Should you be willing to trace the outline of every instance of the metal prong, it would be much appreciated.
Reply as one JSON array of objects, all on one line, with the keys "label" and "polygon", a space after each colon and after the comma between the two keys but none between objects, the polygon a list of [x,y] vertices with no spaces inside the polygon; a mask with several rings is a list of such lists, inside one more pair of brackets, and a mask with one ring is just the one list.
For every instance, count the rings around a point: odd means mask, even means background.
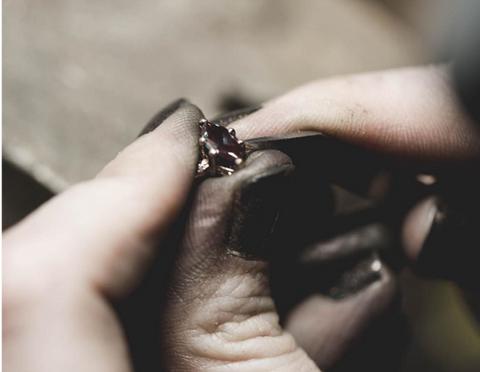
[{"label": "metal prong", "polygon": [[239,158],[235,159],[235,164],[237,167],[242,165],[243,164],[243,160],[242,158]]},{"label": "metal prong", "polygon": [[209,160],[206,158],[204,158],[198,163],[197,168],[197,173],[196,177],[201,177],[208,171],[209,165]]},{"label": "metal prong", "polygon": [[219,150],[212,148],[211,148],[208,153],[209,161],[209,170],[211,175],[215,175],[216,173],[216,156],[218,155],[219,151]]},{"label": "metal prong", "polygon": [[202,119],[200,119],[199,122],[199,126],[201,127],[208,122],[208,120],[204,118]]},{"label": "metal prong", "polygon": [[234,137],[235,137],[236,133],[234,129],[232,128],[228,128],[228,133]]},{"label": "metal prong", "polygon": [[233,174],[234,172],[234,170],[226,167],[220,166],[219,166],[217,170],[217,174],[218,173],[223,176],[229,176]]},{"label": "metal prong", "polygon": [[219,152],[219,150],[214,148],[211,148],[208,153],[209,156],[216,156]]},{"label": "metal prong", "polygon": [[203,137],[200,137],[198,141],[200,145],[201,145],[205,144],[206,140],[206,138],[202,136]]}]

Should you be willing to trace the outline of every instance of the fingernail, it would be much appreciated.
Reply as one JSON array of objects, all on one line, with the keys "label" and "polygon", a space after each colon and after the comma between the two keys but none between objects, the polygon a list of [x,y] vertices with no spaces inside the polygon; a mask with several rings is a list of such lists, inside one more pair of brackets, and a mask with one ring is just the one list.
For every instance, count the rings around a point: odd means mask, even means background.
[{"label": "fingernail", "polygon": [[353,266],[342,272],[333,284],[329,288],[327,293],[328,297],[338,300],[346,298],[359,292],[374,282],[381,279],[381,272],[382,264],[379,258],[374,253],[366,258],[358,262]]},{"label": "fingernail", "polygon": [[287,192],[290,178],[294,168],[292,165],[283,165],[256,176],[245,183],[235,194],[232,218],[229,224],[230,228],[228,243],[228,253],[250,259],[268,259],[269,255],[269,244],[280,210],[282,204]]},{"label": "fingernail", "polygon": [[163,122],[174,113],[182,106],[189,103],[186,99],[182,98],[175,101],[168,105],[160,111],[148,122],[140,133],[139,137],[151,132],[154,130]]},{"label": "fingernail", "polygon": [[381,279],[385,273],[382,269],[384,258],[380,259],[380,254],[388,249],[393,243],[393,231],[388,227],[378,222],[350,230],[306,246],[297,250],[299,256],[294,260],[298,263],[298,267],[302,280],[302,287],[312,293],[320,293],[332,299],[342,299],[353,295],[363,290],[371,284]]},{"label": "fingernail", "polygon": [[212,121],[219,124],[223,126],[227,126],[232,123],[245,117],[257,111],[263,107],[260,105],[258,106],[254,106],[241,109],[229,112],[225,114],[218,115],[218,116],[212,119]]},{"label": "fingernail", "polygon": [[466,201],[461,203],[443,198],[437,198],[435,211],[432,221],[431,227],[416,261],[416,270],[421,274],[429,276],[453,280],[469,287],[480,287],[480,270],[478,270],[478,251],[480,247],[480,214],[477,207],[473,207],[476,203]]},{"label": "fingernail", "polygon": [[326,239],[310,244],[299,250],[298,260],[302,265],[324,264],[339,262],[375,252],[380,252],[385,251],[391,247],[393,243],[393,234],[392,229],[381,223],[371,223],[363,226],[357,227],[345,232],[342,232]]}]

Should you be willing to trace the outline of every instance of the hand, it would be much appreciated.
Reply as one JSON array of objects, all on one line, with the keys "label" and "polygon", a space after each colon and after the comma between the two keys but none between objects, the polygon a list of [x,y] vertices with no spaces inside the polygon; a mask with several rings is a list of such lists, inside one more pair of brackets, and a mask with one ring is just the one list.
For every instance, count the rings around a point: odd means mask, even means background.
[{"label": "hand", "polygon": [[143,278],[153,258],[157,255],[166,234],[187,200],[194,178],[198,154],[198,122],[203,116],[197,108],[182,100],[166,109],[152,121],[151,130],[163,121],[160,127],[141,137],[117,156],[95,179],[75,186],[53,199],[3,235],[3,367],[8,371],[130,371],[132,364],[123,328],[112,305],[126,298]]},{"label": "hand", "polygon": [[[464,284],[471,285],[479,279],[471,253],[478,245],[477,229],[480,225],[478,189],[480,185],[480,130],[465,115],[451,89],[447,68],[431,66],[337,78],[311,83],[266,103],[262,109],[233,124],[238,136],[244,139],[266,136],[297,130],[316,130],[357,145],[419,173],[433,175],[438,179],[435,194],[418,203],[404,221],[403,244],[407,257],[414,262],[428,254],[429,263],[422,266],[433,274],[460,281]],[[322,159],[318,159],[320,170]]]},{"label": "hand", "polygon": [[[230,177],[208,179],[200,185],[191,204],[191,211],[178,246],[175,239],[165,239],[166,232],[180,212],[189,193],[197,158],[198,120],[202,113],[184,102],[159,128],[136,141],[94,180],[71,190],[52,201],[4,235],[4,364],[9,370],[132,370],[129,350],[152,349],[162,356],[167,369],[204,370],[318,370],[316,364],[329,365],[339,358],[344,350],[369,322],[388,307],[394,293],[391,274],[384,266],[376,279],[340,301],[321,295],[312,295],[292,309],[285,324],[295,337],[280,327],[268,283],[268,259],[275,247],[267,238],[292,170],[290,160],[280,152],[268,151],[251,155],[245,168]],[[359,92],[348,86],[344,79],[317,83],[288,94],[235,124],[239,137],[278,133],[306,125],[381,152],[413,160],[419,158],[427,164],[455,161],[461,165],[478,161],[478,135],[445,94],[444,76],[436,71],[407,71],[352,78]],[[126,338],[143,319],[135,318],[138,312],[127,310],[145,293],[152,295],[155,291],[141,291],[146,284],[158,286],[157,297],[164,297],[162,284],[148,279],[147,268],[154,262],[168,259],[171,248],[175,252],[167,287],[165,309],[158,316],[161,345],[127,345]],[[408,138],[408,133],[417,134],[413,129],[397,132],[384,124],[394,118],[407,129],[413,114],[428,126],[431,115],[444,118],[443,128],[470,138],[463,147],[443,133],[431,143],[428,136]],[[422,96],[422,92],[436,93],[432,85],[440,89],[440,96],[420,105],[396,93],[400,85]],[[359,121],[338,125],[346,118],[339,113],[350,110],[364,118]],[[255,122],[265,124],[265,129],[252,129]],[[332,100],[326,107],[321,104],[327,95]],[[362,116],[364,108],[374,114]],[[355,112],[356,103],[365,106]],[[341,251],[342,243],[334,251]]]},{"label": "hand", "polygon": [[[228,183],[241,182],[245,173],[240,172],[228,179],[210,180],[199,188],[187,233],[174,269],[171,290],[163,323],[163,339],[169,359],[167,363],[175,369],[196,370],[232,370],[239,371],[262,370],[317,370],[316,365],[327,367],[335,363],[372,320],[387,309],[395,293],[391,272],[381,263],[379,277],[339,300],[322,293],[310,294],[288,310],[281,329],[278,324],[279,317],[272,303],[279,298],[270,292],[269,278],[274,274],[286,276],[282,283],[295,282],[295,278],[269,267],[265,258],[238,254],[235,249],[236,238],[226,227],[222,207],[229,211],[236,198],[233,192],[230,197],[231,203],[224,204],[224,193],[228,193]],[[241,139],[265,136],[296,130],[318,130],[366,148],[407,165],[412,169],[437,175],[439,180],[452,180],[460,183],[466,178],[473,183],[478,175],[480,152],[480,133],[463,114],[449,89],[447,76],[442,68],[424,68],[334,79],[308,85],[265,104],[262,108],[231,124]],[[429,198],[419,202],[405,219],[403,234],[403,244],[406,254],[414,261],[432,229],[431,209],[435,207],[435,198]],[[357,247],[379,244],[383,238],[380,234],[373,238],[365,230],[350,232],[326,242],[317,243],[317,261],[326,262],[333,255],[335,259],[347,248],[358,251]],[[316,208],[320,221],[323,213],[320,197],[301,207]],[[468,241],[454,229],[453,233],[458,242],[471,249],[479,241]],[[204,237],[204,243],[200,247],[192,245],[189,236]],[[290,294],[304,289],[292,286],[279,289]],[[466,260],[450,250],[451,262]],[[375,364],[380,352],[374,349],[370,364]],[[300,213],[288,220],[306,222]],[[223,195],[219,202],[211,198],[221,190]],[[274,256],[280,246],[272,244],[270,253]],[[388,340],[395,345],[395,336],[387,333]],[[289,242],[303,237],[295,234]],[[172,357],[169,350],[178,353]],[[289,194],[289,198],[296,198],[295,194]]]},{"label": "hand", "polygon": [[[245,168],[233,176],[206,180],[196,191],[186,229],[178,217],[189,195],[198,154],[198,121],[201,116],[200,110],[180,100],[161,112],[147,127],[143,136],[125,150],[93,180],[74,187],[45,205],[19,224],[4,234],[4,367],[9,370],[87,370],[92,371],[157,369],[166,365],[170,370],[188,360],[186,368],[224,367],[228,358],[242,366],[242,360],[248,362],[252,352],[258,356],[257,364],[267,367],[288,362],[314,370],[316,366],[295,343],[294,339],[279,327],[273,300],[269,296],[267,273],[271,230],[283,201],[288,199],[287,189],[294,168],[287,156],[275,151],[257,152],[248,159]],[[362,310],[351,325],[359,329],[385,307],[392,295],[391,278],[386,274],[359,297],[354,297],[343,307],[348,314],[360,301]],[[241,319],[231,339],[216,338],[216,334],[202,333],[202,326],[233,326]],[[326,350],[324,361],[337,358],[345,343],[341,337],[333,352]],[[202,358],[193,350],[196,346],[209,348],[210,339],[215,342]],[[328,334],[323,339],[335,344],[335,335]],[[245,337],[245,343],[232,343],[236,337]],[[180,231],[181,244],[177,244],[175,229]],[[258,332],[273,336],[257,338]],[[190,296],[182,306],[183,296]],[[228,323],[229,312],[234,322]],[[172,252],[176,263],[171,265]]]}]

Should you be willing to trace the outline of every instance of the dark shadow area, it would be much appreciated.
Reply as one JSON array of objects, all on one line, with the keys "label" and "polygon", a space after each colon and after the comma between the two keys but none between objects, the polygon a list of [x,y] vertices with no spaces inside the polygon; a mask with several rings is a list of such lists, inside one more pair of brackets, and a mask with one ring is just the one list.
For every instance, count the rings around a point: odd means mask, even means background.
[{"label": "dark shadow area", "polygon": [[3,203],[2,212],[2,230],[5,230],[19,221],[46,201],[52,197],[54,193],[25,172],[8,161],[2,158],[3,177],[2,180],[2,199]]}]

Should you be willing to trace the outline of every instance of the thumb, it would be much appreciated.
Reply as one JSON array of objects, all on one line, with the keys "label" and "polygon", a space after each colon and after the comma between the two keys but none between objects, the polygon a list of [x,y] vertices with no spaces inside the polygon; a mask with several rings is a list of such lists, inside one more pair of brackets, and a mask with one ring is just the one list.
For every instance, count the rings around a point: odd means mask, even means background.
[{"label": "thumb", "polygon": [[161,328],[164,357],[168,370],[202,370],[213,369],[217,371],[281,371],[286,370],[319,371],[316,366],[296,343],[293,337],[282,329],[269,288],[267,240],[272,231],[288,178],[293,169],[289,158],[277,151],[256,152],[247,159],[246,167],[229,177],[207,179],[198,187],[183,242],[173,270],[173,276]]}]

